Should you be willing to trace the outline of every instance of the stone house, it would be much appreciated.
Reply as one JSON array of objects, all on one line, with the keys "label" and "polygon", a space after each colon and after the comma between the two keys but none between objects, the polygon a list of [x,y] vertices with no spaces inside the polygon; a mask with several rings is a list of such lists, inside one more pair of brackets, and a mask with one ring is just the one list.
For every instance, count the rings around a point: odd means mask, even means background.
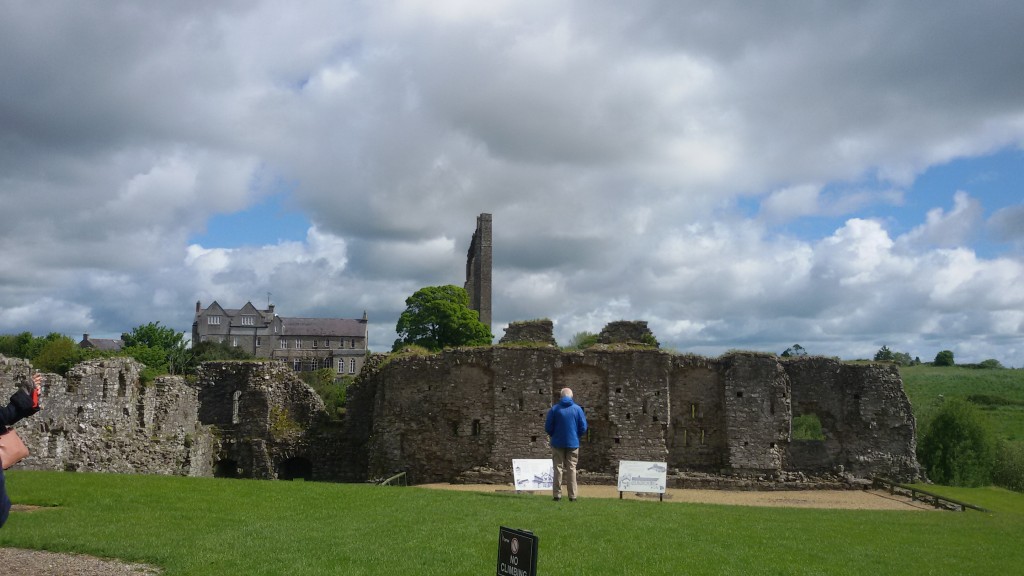
[{"label": "stone house", "polygon": [[361,371],[366,358],[368,337],[368,319],[364,312],[362,319],[320,318],[289,318],[276,315],[273,303],[264,310],[257,309],[250,301],[238,309],[223,308],[216,300],[204,309],[197,300],[192,331],[192,342],[218,341],[242,348],[257,357],[282,361],[295,371],[309,371],[332,367],[338,374],[355,375]]}]

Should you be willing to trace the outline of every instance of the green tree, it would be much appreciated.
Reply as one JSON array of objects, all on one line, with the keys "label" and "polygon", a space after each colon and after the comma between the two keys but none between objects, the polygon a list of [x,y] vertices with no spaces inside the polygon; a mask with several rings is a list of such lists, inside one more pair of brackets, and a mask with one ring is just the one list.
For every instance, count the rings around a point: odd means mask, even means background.
[{"label": "green tree", "polygon": [[955,366],[954,357],[954,353],[949,350],[943,350],[937,354],[933,363],[934,366]]},{"label": "green tree", "polygon": [[572,350],[582,350],[591,347],[598,343],[598,335],[587,331],[582,331],[574,334],[566,348]]},{"label": "green tree", "polygon": [[313,371],[301,372],[297,375],[321,397],[329,414],[334,418],[341,418],[345,413],[346,393],[348,387],[354,379],[354,376],[346,375],[339,378],[334,368],[324,368]]},{"label": "green tree", "polygon": [[81,360],[82,354],[77,342],[69,337],[57,334],[51,334],[47,338],[37,354],[31,359],[34,366],[41,371],[66,375],[71,368]]},{"label": "green tree", "polygon": [[894,354],[885,344],[876,353],[874,357],[874,361],[885,362],[890,362],[894,360]]},{"label": "green tree", "polygon": [[795,344],[782,352],[781,357],[799,357],[808,355],[806,349],[799,344]]},{"label": "green tree", "polygon": [[994,459],[994,443],[989,432],[984,428],[976,411],[969,403],[957,397],[944,402],[935,418],[930,422],[918,447],[918,458],[931,480],[937,483],[956,486],[978,486],[987,485],[991,482]]},{"label": "green tree", "polygon": [[453,285],[423,287],[406,300],[407,308],[401,315],[395,329],[399,336],[392,349],[396,351],[408,344],[415,344],[434,351],[450,346],[474,346],[491,344],[493,337],[486,325],[480,322],[478,313],[470,309],[468,295],[463,288]]},{"label": "green tree", "polygon": [[1003,369],[1005,368],[998,359],[986,359],[979,363],[980,368],[997,369]]},{"label": "green tree", "polygon": [[160,374],[172,373],[182,373],[189,365],[190,354],[186,350],[186,345],[183,332],[178,332],[168,327],[162,327],[159,321],[135,327],[130,333],[122,333],[122,339],[125,345],[123,349],[124,353],[146,365],[141,377],[144,381],[148,381]]}]

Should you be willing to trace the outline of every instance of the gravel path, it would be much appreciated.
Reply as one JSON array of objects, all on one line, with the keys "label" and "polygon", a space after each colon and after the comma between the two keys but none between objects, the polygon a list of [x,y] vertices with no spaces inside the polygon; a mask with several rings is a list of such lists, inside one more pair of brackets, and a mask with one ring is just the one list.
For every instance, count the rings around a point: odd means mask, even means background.
[{"label": "gravel path", "polygon": [[[682,490],[669,488],[664,499],[669,502],[707,503],[737,505],[843,509],[904,510],[911,511],[932,510],[930,506],[878,490],[842,490],[771,491]],[[113,560],[75,554],[67,554],[11,548],[0,548],[1,576],[155,576],[161,573],[159,568],[142,564],[131,564]],[[499,485],[427,484],[417,488],[488,492],[513,492],[512,487]],[[619,494],[615,486],[580,485],[579,498],[618,498]],[[624,493],[623,499],[658,500],[657,494]],[[536,497],[550,497],[548,492],[533,492]]]},{"label": "gravel path", "polygon": [[[816,490],[760,491],[706,490],[667,488],[664,501],[755,506],[842,509],[901,510],[915,511],[932,510],[931,506],[880,490]],[[513,492],[512,485],[481,485],[428,484],[417,486],[421,488],[489,492]],[[580,485],[578,498],[620,498],[616,486]],[[658,500],[658,494],[643,494],[627,492],[622,495],[624,499]],[[551,497],[549,492],[531,492],[536,496]]]}]

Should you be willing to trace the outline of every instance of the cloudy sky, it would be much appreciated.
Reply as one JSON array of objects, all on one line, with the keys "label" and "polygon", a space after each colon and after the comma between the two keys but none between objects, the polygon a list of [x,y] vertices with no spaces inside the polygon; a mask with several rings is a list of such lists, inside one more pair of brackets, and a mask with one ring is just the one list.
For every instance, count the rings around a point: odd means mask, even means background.
[{"label": "cloudy sky", "polygon": [[0,332],[112,337],[152,320],[189,333],[196,302],[264,306],[270,296],[283,316],[357,317],[369,313],[372,349],[389,350],[404,300],[421,286],[464,283],[466,253],[478,213],[494,214],[494,335],[509,321],[548,317],[560,342],[618,319],[646,319],[665,348],[714,355],[736,348],[779,352],[798,342],[811,353],[863,359],[885,345],[929,361],[946,348],[962,363],[994,358],[1011,367],[1024,362],[1024,2],[787,2],[584,1],[156,2],[0,0]]}]

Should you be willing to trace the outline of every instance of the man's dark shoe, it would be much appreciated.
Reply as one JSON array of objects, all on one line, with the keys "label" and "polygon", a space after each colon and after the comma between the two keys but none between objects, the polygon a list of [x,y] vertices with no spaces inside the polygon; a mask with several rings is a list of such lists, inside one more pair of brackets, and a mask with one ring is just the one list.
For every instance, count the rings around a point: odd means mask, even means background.
[{"label": "man's dark shoe", "polygon": [[570,502],[576,502],[577,499],[575,498],[569,498]]},{"label": "man's dark shoe", "polygon": [[561,500],[561,497],[559,496],[554,496],[553,499],[553,501],[557,501],[556,502]]}]

